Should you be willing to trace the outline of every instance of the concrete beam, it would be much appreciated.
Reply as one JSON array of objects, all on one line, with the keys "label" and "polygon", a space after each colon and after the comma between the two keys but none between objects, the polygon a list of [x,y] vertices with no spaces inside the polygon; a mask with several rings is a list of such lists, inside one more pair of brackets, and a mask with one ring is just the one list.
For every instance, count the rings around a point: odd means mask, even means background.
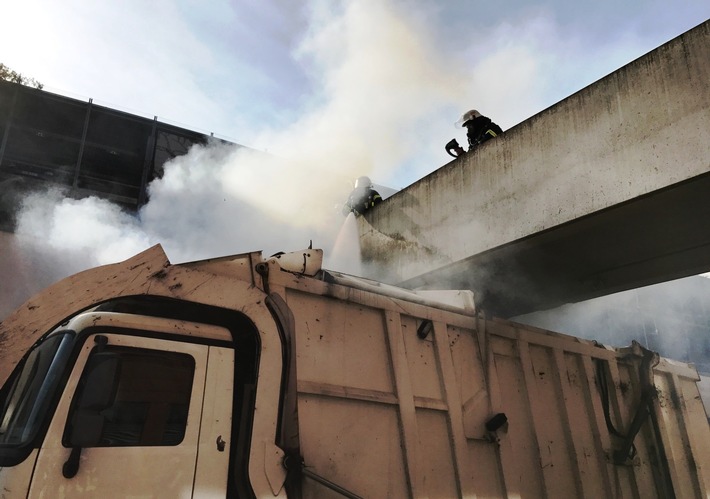
[{"label": "concrete beam", "polygon": [[474,151],[450,163],[386,200],[359,221],[363,258],[370,264],[371,276],[412,287],[465,287],[476,291],[479,303],[498,315],[509,316],[710,270],[710,21],[706,22],[509,130]]}]

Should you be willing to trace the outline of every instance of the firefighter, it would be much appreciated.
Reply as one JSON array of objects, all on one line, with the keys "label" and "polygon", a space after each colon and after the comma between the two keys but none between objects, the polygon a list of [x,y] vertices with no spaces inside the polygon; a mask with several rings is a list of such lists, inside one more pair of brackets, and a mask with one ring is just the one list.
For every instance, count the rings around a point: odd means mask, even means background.
[{"label": "firefighter", "polygon": [[362,214],[369,209],[380,203],[383,200],[379,193],[375,190],[369,177],[361,176],[355,182],[355,187],[343,208],[343,214],[346,215],[351,211],[357,216]]},{"label": "firefighter", "polygon": [[[456,124],[466,128],[469,147],[469,152],[482,143],[503,133],[502,129],[489,118],[482,115],[476,110],[470,110],[462,115]],[[456,139],[452,139],[446,146],[446,150],[452,157],[458,157],[466,151],[457,143]]]}]

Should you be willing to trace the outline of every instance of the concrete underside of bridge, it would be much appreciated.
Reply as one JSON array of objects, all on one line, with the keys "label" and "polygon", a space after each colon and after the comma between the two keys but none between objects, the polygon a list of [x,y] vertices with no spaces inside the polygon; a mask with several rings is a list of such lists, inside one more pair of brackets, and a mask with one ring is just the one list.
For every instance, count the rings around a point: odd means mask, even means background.
[{"label": "concrete underside of bridge", "polygon": [[704,272],[710,270],[710,174],[699,177],[629,202],[620,204],[559,226],[470,257],[405,281],[407,287],[449,287],[473,289],[481,306],[499,315],[510,316],[586,299]]},{"label": "concrete underside of bridge", "polygon": [[390,198],[359,219],[361,248],[371,277],[414,288],[463,288],[475,290],[478,305],[493,314],[508,317],[710,270],[710,44],[710,22],[706,22],[507,131],[500,137],[448,164]]}]

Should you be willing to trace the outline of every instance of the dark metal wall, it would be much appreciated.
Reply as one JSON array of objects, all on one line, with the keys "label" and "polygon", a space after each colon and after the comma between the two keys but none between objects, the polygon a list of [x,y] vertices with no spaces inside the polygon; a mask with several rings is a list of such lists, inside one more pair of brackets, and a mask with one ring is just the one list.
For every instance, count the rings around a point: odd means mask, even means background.
[{"label": "dark metal wall", "polygon": [[129,210],[137,210],[146,200],[146,186],[153,179],[160,176],[164,163],[170,159],[186,153],[193,144],[205,144],[209,136],[158,121],[157,117],[153,120],[86,102],[10,82],[0,81],[0,230],[13,230],[12,212],[23,192],[51,185],[61,186],[67,189],[67,195],[79,197],[93,195],[109,199]]}]

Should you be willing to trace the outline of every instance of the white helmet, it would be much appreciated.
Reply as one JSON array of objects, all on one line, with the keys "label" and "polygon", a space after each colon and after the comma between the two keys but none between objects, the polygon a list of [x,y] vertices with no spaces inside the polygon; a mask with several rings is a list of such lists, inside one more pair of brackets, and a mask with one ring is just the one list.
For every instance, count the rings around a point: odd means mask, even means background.
[{"label": "white helmet", "polygon": [[481,113],[476,110],[470,110],[465,113],[459,119],[456,123],[456,126],[464,126],[466,122],[467,122],[481,116]]},{"label": "white helmet", "polygon": [[365,176],[360,176],[362,177],[357,178],[355,182],[355,188],[369,188],[372,186],[372,182],[369,177]]}]

